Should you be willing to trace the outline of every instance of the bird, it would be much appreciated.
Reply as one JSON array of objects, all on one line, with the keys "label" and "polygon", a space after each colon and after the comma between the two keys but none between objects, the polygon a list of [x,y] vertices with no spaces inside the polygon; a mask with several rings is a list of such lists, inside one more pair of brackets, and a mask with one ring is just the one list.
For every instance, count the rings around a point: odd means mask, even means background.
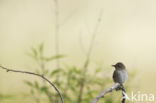
[{"label": "bird", "polygon": [[[112,65],[115,69],[113,73],[113,80],[115,83],[119,83],[121,87],[123,87],[124,89],[123,84],[123,82],[124,84],[128,77],[128,74],[126,70],[126,66],[121,62],[119,62],[114,65]],[[119,90],[123,88],[118,88],[115,90]]]}]

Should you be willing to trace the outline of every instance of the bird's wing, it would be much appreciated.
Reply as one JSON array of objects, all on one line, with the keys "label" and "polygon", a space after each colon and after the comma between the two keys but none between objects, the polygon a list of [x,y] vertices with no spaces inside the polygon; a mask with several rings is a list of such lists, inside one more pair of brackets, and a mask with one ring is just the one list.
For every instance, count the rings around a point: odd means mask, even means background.
[{"label": "bird's wing", "polygon": [[115,83],[120,83],[120,75],[117,71],[116,69],[113,74],[113,79]]}]

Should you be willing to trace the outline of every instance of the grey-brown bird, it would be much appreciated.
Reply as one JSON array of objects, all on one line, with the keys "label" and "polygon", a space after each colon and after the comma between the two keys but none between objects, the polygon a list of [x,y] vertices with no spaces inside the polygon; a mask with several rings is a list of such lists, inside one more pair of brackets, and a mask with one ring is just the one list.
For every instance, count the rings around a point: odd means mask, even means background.
[{"label": "grey-brown bird", "polygon": [[128,74],[126,70],[126,67],[123,63],[119,62],[114,65],[112,65],[115,69],[115,70],[113,74],[113,79],[115,83],[120,83],[122,87],[122,84],[127,80],[128,76]]}]

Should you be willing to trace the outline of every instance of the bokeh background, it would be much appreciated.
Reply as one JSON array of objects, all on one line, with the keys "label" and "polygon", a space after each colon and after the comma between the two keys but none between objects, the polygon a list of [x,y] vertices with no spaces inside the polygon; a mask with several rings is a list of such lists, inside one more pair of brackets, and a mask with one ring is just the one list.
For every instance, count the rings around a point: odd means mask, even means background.
[{"label": "bokeh background", "polygon": [[[91,73],[94,72],[94,68],[98,66],[102,67],[106,75],[111,79],[111,76],[114,69],[110,65],[120,61],[126,64],[127,70],[130,72],[135,72],[135,75],[131,81],[132,85],[128,88],[137,88],[134,92],[140,91],[142,93],[149,93],[156,94],[156,82],[155,84],[156,72],[156,35],[156,0],[58,0],[58,8],[59,14],[58,18],[59,30],[58,34],[59,42],[59,52],[66,56],[59,60],[61,66],[67,65],[81,67],[86,57],[85,53],[86,53],[89,47],[100,13],[102,14],[100,22],[96,33],[95,40],[90,58],[90,65],[87,70]],[[55,39],[56,27],[56,5],[55,0],[0,0],[0,64],[8,67],[22,70],[35,71],[34,68],[38,68],[36,62],[27,55],[31,47],[37,47],[40,43],[44,43],[44,53],[46,56],[55,55],[55,48],[56,44]],[[27,75],[11,73],[7,73],[0,69],[0,94],[3,95],[2,103],[25,103],[29,101],[36,103],[31,97],[23,97],[23,93],[25,96],[31,88],[22,81],[25,80],[32,80],[36,77]],[[56,68],[56,61],[47,64],[48,68]],[[5,98],[5,95],[9,95],[10,98]],[[109,80],[110,85],[114,82]],[[99,93],[99,90],[95,95]]]}]

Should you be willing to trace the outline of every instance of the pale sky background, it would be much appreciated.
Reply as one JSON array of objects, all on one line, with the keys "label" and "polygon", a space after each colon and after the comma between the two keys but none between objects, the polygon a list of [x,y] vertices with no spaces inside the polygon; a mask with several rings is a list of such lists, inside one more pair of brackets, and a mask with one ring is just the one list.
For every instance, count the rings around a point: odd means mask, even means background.
[{"label": "pale sky background", "polygon": [[[138,83],[142,92],[152,93],[156,93],[156,85],[155,81],[156,75],[156,31],[156,0],[59,0],[60,16],[60,31],[59,35],[60,39],[60,47],[61,53],[68,56],[61,61],[64,64],[81,66],[83,62],[85,57],[84,53],[80,44],[82,43],[86,51],[91,38],[91,34],[94,30],[95,26],[99,13],[102,8],[103,12],[102,21],[98,30],[95,43],[91,57],[93,62],[103,64],[105,68],[110,68],[109,66],[119,61],[121,61],[126,64],[128,71],[137,71],[137,77]],[[54,4],[52,0],[0,0],[0,64],[10,67],[28,69],[29,67],[33,67],[34,62],[27,56],[24,54],[29,50],[31,46],[35,46],[42,42],[44,42],[46,46],[46,51],[47,55],[55,54],[54,53],[55,44],[54,39],[54,25],[55,21],[54,14]],[[21,75],[17,76],[13,74],[9,75],[4,72],[0,72],[0,80],[2,84],[0,84],[0,90],[5,93],[10,88],[19,88],[22,84],[22,79],[20,80]],[[16,82],[20,84],[17,86],[13,86],[10,84],[15,82],[13,76],[17,77]],[[9,83],[5,83],[7,77],[10,82]]]}]

